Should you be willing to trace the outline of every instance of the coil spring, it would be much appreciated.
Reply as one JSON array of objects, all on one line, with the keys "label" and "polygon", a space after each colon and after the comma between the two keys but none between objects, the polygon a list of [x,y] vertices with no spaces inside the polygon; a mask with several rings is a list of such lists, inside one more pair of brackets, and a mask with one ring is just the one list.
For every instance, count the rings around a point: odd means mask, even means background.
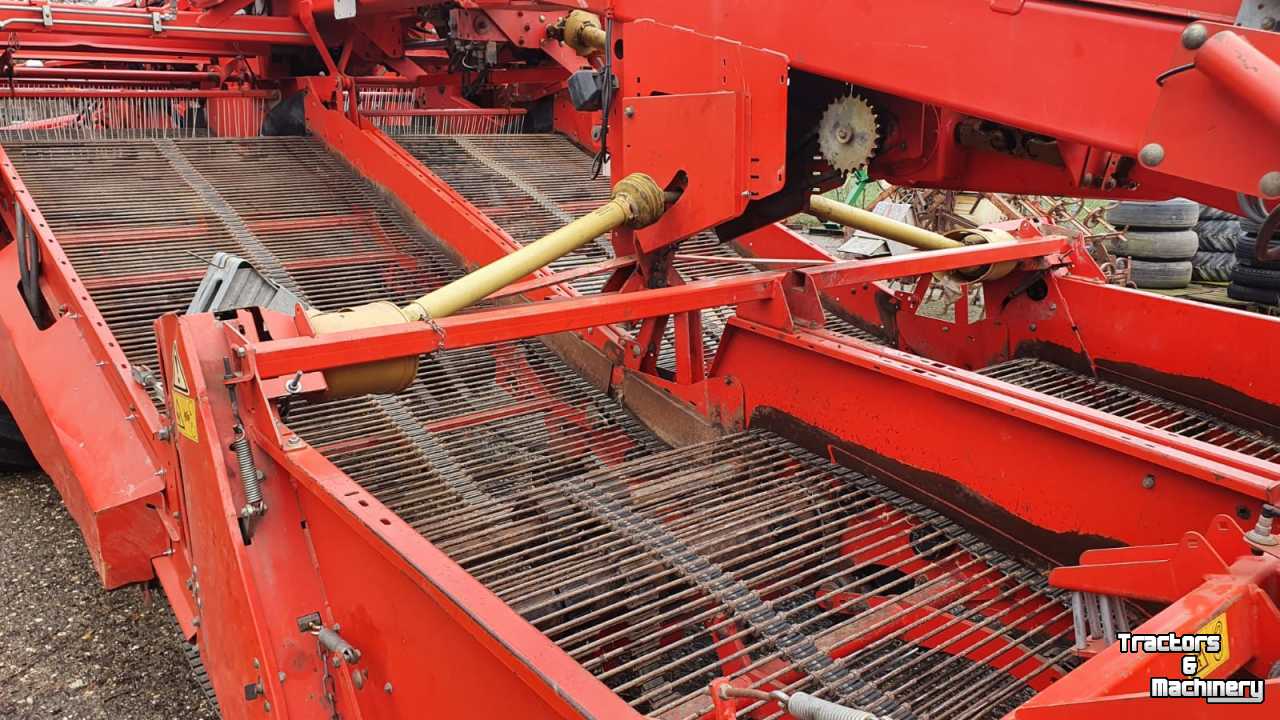
[{"label": "coil spring", "polygon": [[804,693],[796,693],[791,695],[787,704],[787,710],[792,716],[801,720],[877,720],[877,716],[864,711],[845,707]]},{"label": "coil spring", "polygon": [[237,437],[232,443],[231,447],[236,457],[239,475],[243,485],[246,503],[249,507],[257,507],[262,501],[261,485],[249,442],[242,430],[238,429]]}]

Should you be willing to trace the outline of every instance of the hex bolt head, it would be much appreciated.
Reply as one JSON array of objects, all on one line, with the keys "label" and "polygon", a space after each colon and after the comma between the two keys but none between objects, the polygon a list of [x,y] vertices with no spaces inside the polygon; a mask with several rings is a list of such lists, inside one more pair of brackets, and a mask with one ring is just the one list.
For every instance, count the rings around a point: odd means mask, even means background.
[{"label": "hex bolt head", "polygon": [[1260,181],[1259,186],[1261,194],[1265,197],[1275,197],[1280,196],[1280,171],[1272,171],[1263,176]]},{"label": "hex bolt head", "polygon": [[278,673],[278,681],[282,683],[286,681],[287,676],[285,672],[282,671]]},{"label": "hex bolt head", "polygon": [[1149,490],[1154,488],[1156,484],[1156,479],[1154,475],[1148,474],[1143,478],[1142,483],[1142,487]]},{"label": "hex bolt head", "polygon": [[1147,167],[1155,167],[1161,164],[1165,160],[1166,152],[1162,145],[1158,143],[1150,143],[1142,148],[1139,154],[1139,159],[1142,164]]},{"label": "hex bolt head", "polygon": [[389,680],[384,686],[384,690],[387,694],[391,694],[393,692],[393,688],[392,684]]},{"label": "hex bolt head", "polygon": [[1208,38],[1208,31],[1206,27],[1199,23],[1193,23],[1186,28],[1182,33],[1181,40],[1183,47],[1189,50],[1196,50],[1203,46]]}]

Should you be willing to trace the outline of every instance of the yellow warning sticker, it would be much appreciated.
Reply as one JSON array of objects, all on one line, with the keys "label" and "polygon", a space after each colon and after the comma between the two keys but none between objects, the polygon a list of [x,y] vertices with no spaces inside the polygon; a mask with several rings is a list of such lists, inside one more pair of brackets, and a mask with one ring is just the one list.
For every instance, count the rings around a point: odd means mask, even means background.
[{"label": "yellow warning sticker", "polygon": [[190,387],[184,367],[178,353],[178,348],[176,340],[172,345],[171,360],[171,379],[173,412],[176,428],[182,436],[193,442],[199,442],[197,419],[197,403],[191,395]]},{"label": "yellow warning sticker", "polygon": [[190,390],[185,371],[178,353],[178,345],[176,340],[172,343],[171,362],[171,368],[172,386],[175,391],[190,395]]},{"label": "yellow warning sticker", "polygon": [[1206,650],[1198,652],[1196,677],[1205,678],[1228,661],[1230,654],[1227,619],[1225,611],[1196,632],[1197,635],[1217,635],[1220,639],[1220,647],[1218,652],[1212,654]]},{"label": "yellow warning sticker", "polygon": [[193,442],[199,442],[196,415],[196,403],[194,399],[175,391],[173,395],[175,423],[180,434]]}]

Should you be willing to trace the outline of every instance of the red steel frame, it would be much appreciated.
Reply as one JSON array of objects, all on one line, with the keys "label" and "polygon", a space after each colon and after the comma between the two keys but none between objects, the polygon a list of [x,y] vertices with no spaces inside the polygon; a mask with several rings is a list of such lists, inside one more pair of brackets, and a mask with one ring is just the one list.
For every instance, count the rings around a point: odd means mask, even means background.
[{"label": "red steel frame", "polygon": [[[899,4],[762,4],[748,16],[693,3],[615,1],[597,8],[620,20],[617,37],[628,45],[615,121],[615,168],[690,178],[684,195],[657,227],[615,237],[620,256],[608,294],[582,299],[547,272],[522,284],[529,304],[442,319],[438,327],[394,327],[316,339],[303,318],[269,317],[270,341],[201,316],[160,320],[161,347],[177,342],[194,384],[203,442],[161,442],[161,420],[2,149],[4,220],[12,235],[19,214],[38,237],[44,264],[41,291],[59,318],[40,331],[18,299],[15,249],[0,250],[0,339],[21,351],[0,373],[0,389],[82,528],[108,587],[159,576],[187,634],[198,634],[220,698],[237,698],[255,681],[268,701],[223,703],[228,718],[322,714],[330,709],[315,692],[323,672],[311,636],[296,632],[296,618],[314,610],[364,643],[404,637],[367,654],[374,677],[412,678],[381,694],[358,690],[349,667],[335,673],[337,702],[358,716],[412,716],[428,705],[445,714],[496,714],[513,705],[529,716],[633,717],[620,700],[337,469],[276,423],[271,405],[285,375],[304,369],[306,391],[322,387],[324,369],[350,363],[577,329],[612,365],[612,385],[640,376],[729,428],[774,425],[840,463],[862,467],[1017,544],[1061,562],[1100,544],[1167,543],[1198,522],[1280,498],[1280,472],[1272,465],[986,378],[969,371],[1040,345],[1069,353],[1096,371],[1209,400],[1272,427],[1280,393],[1267,353],[1230,355],[1177,343],[1213,332],[1242,346],[1275,336],[1276,321],[1106,287],[1080,247],[1031,227],[1015,228],[1021,243],[644,289],[654,250],[729,219],[783,186],[786,73],[799,68],[876,90],[918,136],[878,159],[872,170],[893,180],[985,189],[1094,194],[1083,176],[1157,140],[1168,152],[1159,169],[1134,168],[1139,189],[1107,189],[1109,195],[1187,194],[1229,208],[1235,192],[1258,194],[1258,177],[1280,167],[1280,150],[1270,141],[1274,90],[1241,79],[1223,50],[1248,50],[1271,73],[1280,48],[1274,34],[1226,28],[1231,3],[1055,2],[1012,0],[958,9],[940,0]],[[47,25],[38,6],[0,8],[0,22],[21,25],[25,49],[87,46],[161,56],[264,54],[274,45],[321,42],[309,5],[295,18],[233,15],[231,3],[159,18],[146,10],[57,7]],[[364,174],[390,191],[473,267],[511,251],[515,243],[430,172],[361,119],[329,109],[348,77],[305,80],[308,127]],[[1030,274],[1043,274],[1049,298],[1037,306],[1015,303],[978,323],[942,323],[913,313],[912,296],[890,291],[879,281],[1016,259],[1021,271],[989,288],[1007,293]],[[268,487],[272,517],[245,546],[235,519],[239,492],[228,484],[230,411],[219,392],[224,358],[238,346],[246,352],[234,379]],[[1064,142],[1067,170],[951,150],[933,154],[930,133],[945,135],[963,112],[1053,135]],[[1086,667],[1108,669],[1065,678],[1017,714],[1040,718],[1129,709],[1146,701],[1128,693],[1139,669],[1104,654]],[[1148,625],[1171,629],[1199,627],[1206,596],[1237,614],[1266,611],[1258,590],[1275,572],[1274,559],[1244,560],[1221,570]],[[830,259],[781,228],[767,226],[737,241],[758,257]],[[1177,41],[1190,17],[1204,20],[1210,36],[1201,69],[1158,89],[1154,76],[1194,57]],[[703,367],[697,309],[721,305],[738,307],[711,368]],[[887,332],[897,347],[882,347],[823,331],[823,304]],[[669,316],[677,325],[678,372],[672,381],[652,376],[655,345]],[[1080,43],[1119,32],[1125,37],[1124,71]],[[821,29],[836,20],[876,29],[875,39],[830,42]],[[1240,620],[1260,658],[1278,643],[1271,625]],[[475,2],[513,38],[521,32],[505,3]],[[1221,131],[1209,135],[1185,108],[1211,106]],[[360,615],[367,587],[379,587],[385,613]],[[1089,97],[1132,99],[1112,113],[1093,113]],[[567,69],[576,64],[537,33],[529,37]],[[913,103],[937,110],[936,125],[911,123]],[[120,423],[82,412],[85,406],[127,409]],[[608,326],[647,317],[637,338]],[[1151,329],[1139,344],[1115,318]],[[563,71],[532,70],[529,81],[554,83]],[[173,82],[177,77],[132,75],[121,79]],[[678,138],[663,131],[675,121],[689,129]],[[965,34],[954,33],[955,14],[964,13]],[[395,12],[398,2],[367,6]]]}]

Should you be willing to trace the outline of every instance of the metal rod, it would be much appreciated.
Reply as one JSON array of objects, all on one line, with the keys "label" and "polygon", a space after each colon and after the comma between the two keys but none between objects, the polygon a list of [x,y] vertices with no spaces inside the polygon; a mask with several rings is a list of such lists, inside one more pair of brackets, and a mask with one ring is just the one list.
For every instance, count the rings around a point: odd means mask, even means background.
[{"label": "metal rod", "polygon": [[939,234],[838,202],[819,195],[813,195],[810,199],[809,208],[811,213],[822,219],[890,239],[923,250],[941,250],[965,247],[962,243],[947,238]]}]

